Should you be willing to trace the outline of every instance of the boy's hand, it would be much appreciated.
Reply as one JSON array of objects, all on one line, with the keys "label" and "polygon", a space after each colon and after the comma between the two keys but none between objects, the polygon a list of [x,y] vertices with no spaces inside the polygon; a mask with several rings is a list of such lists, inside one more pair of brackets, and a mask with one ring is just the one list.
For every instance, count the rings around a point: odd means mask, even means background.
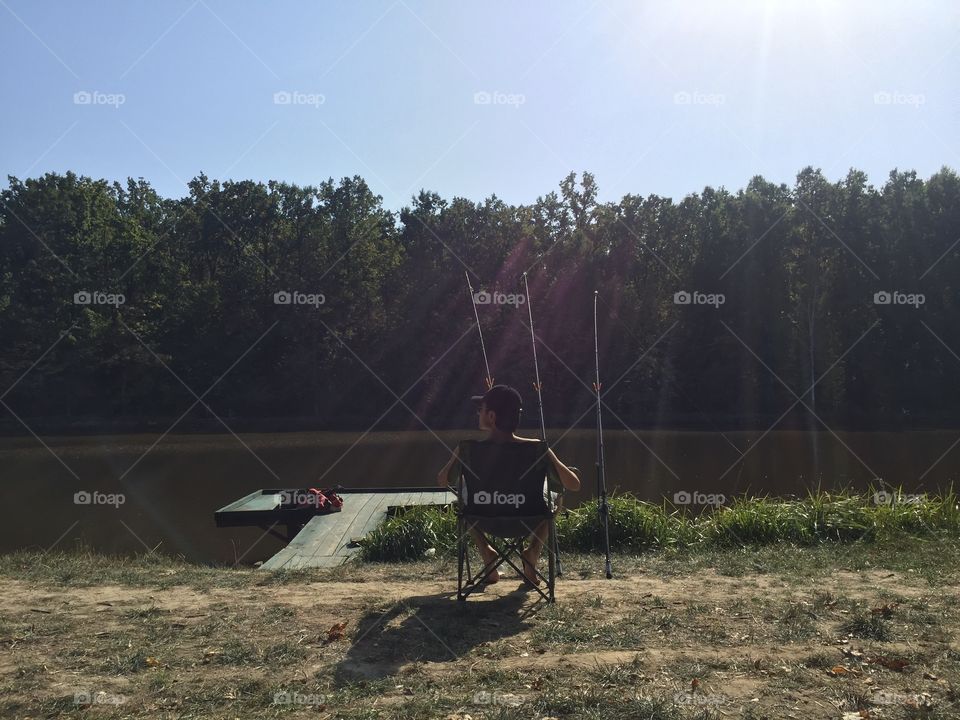
[{"label": "boy's hand", "polygon": [[437,484],[441,487],[448,487],[450,484],[449,476],[451,471],[458,459],[458,453],[459,447],[454,449],[452,456],[440,471],[437,476]]}]

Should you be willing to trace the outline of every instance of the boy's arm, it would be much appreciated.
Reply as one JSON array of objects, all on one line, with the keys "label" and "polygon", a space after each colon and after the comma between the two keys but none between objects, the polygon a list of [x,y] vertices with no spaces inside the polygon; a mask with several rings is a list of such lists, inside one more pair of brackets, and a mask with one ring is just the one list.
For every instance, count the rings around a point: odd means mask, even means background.
[{"label": "boy's arm", "polygon": [[577,475],[564,464],[559,459],[555,454],[552,449],[548,449],[548,455],[555,469],[559,476],[561,483],[566,490],[576,491],[580,489],[580,481]]},{"label": "boy's arm", "polygon": [[442,487],[447,487],[452,485],[449,478],[449,474],[459,459],[459,445],[453,452],[451,457],[446,464],[437,475],[437,484]]}]

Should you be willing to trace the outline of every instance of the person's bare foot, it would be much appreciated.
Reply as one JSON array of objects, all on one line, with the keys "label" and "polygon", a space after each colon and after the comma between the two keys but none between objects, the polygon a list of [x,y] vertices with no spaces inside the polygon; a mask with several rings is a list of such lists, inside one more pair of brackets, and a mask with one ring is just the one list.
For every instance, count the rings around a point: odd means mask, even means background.
[{"label": "person's bare foot", "polygon": [[489,558],[484,558],[485,568],[489,567],[492,568],[485,576],[484,581],[487,584],[496,584],[500,579],[500,575],[499,570],[495,567],[496,563],[496,557],[493,556]]},{"label": "person's bare foot", "polygon": [[536,565],[533,563],[525,556],[522,556],[523,578],[525,581],[534,586],[539,586],[541,583],[536,571]]}]

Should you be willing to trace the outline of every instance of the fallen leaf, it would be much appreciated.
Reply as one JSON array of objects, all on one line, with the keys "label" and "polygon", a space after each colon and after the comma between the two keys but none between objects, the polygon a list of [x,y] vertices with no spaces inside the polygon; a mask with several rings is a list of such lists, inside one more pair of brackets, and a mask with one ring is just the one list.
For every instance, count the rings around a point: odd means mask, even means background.
[{"label": "fallen leaf", "polygon": [[149,656],[145,658],[145,664],[149,667],[156,667],[160,665],[159,660],[155,657]]},{"label": "fallen leaf", "polygon": [[842,665],[838,665],[831,668],[827,673],[836,676],[845,675],[849,673],[849,669]]},{"label": "fallen leaf", "polygon": [[346,622],[341,622],[333,625],[327,632],[327,637],[324,644],[327,644],[344,638],[346,626]]}]

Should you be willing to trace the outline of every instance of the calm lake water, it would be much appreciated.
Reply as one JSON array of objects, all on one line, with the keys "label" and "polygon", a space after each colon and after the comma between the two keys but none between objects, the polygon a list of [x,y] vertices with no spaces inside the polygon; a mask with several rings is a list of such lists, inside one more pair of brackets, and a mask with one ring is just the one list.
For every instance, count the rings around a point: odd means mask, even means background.
[{"label": "calm lake water", "polygon": [[[379,432],[367,434],[322,432],[228,435],[168,435],[151,449],[159,435],[45,437],[49,450],[33,438],[0,438],[0,553],[22,548],[72,547],[79,542],[103,552],[132,553],[155,548],[196,561],[241,562],[245,564],[265,559],[281,548],[280,542],[255,529],[217,529],[213,521],[213,511],[259,488],[343,485],[349,487],[431,485],[457,439],[480,436],[471,432],[444,431],[435,436],[428,432]],[[678,493],[797,495],[812,489],[866,488],[883,482],[913,492],[946,489],[960,474],[960,432],[862,433],[751,432],[611,431],[604,432],[609,490],[627,491],[654,502]],[[572,506],[595,494],[595,436],[592,431],[548,432],[554,448],[563,461],[584,469],[584,489],[568,498]],[[74,494],[81,491],[123,495],[126,501],[118,507],[74,504]]]}]

